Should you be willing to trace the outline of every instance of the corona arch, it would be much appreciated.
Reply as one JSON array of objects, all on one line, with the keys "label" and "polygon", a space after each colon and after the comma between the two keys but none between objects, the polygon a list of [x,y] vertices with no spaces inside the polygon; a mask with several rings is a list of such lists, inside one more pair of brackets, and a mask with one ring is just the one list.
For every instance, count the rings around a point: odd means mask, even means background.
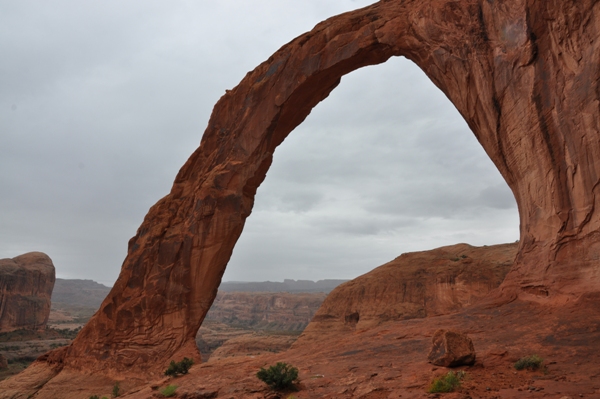
[{"label": "corona arch", "polygon": [[590,0],[564,1],[558,3],[522,0],[507,2],[488,0],[388,0],[328,19],[283,47],[244,78],[238,86],[227,93],[217,102],[200,145],[177,175],[171,192],[151,208],[135,237],[131,239],[120,276],[102,306],[69,347],[50,353],[44,361],[58,368],[67,367],[110,374],[160,372],[170,360],[197,353],[194,337],[214,298],[234,246],[253,207],[255,193],[270,166],[274,150],[339,83],[341,76],[361,67],[381,63],[393,56],[403,56],[415,62],[455,105],[512,190],[519,206],[521,239],[518,257],[501,290],[501,297],[540,300],[575,296],[598,289],[600,274],[596,261],[600,255],[599,218],[596,195],[600,180],[599,42],[600,16],[598,4]]}]

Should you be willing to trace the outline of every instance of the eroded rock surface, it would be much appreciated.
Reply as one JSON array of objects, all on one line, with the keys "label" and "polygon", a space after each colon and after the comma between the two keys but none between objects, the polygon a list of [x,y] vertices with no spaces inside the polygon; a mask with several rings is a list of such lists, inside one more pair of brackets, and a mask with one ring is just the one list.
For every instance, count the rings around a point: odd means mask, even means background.
[{"label": "eroded rock surface", "polygon": [[47,323],[51,305],[51,296],[55,280],[55,269],[51,259],[46,254],[39,252],[30,252],[11,259],[0,259],[0,332],[8,332],[20,329],[43,330]]},{"label": "eroded rock surface", "polygon": [[235,326],[260,330],[302,331],[308,324],[326,297],[325,293],[299,293],[295,294],[283,293],[273,293],[219,292],[205,320],[221,322]]},{"label": "eroded rock surface", "polygon": [[476,354],[472,340],[466,334],[456,331],[440,329],[433,334],[432,343],[432,347],[428,356],[428,361],[435,365],[446,367],[454,367],[474,364],[476,360]]},{"label": "eroded rock surface", "polygon": [[[238,347],[245,353],[254,349],[268,347],[271,335],[286,334],[285,342],[291,345],[308,324],[327,295],[323,293],[293,293],[237,292],[219,292],[196,337],[196,342],[204,361],[212,356],[213,352],[224,344],[228,346],[227,356],[234,354]],[[230,346],[229,341],[244,335],[248,340],[248,346],[239,345],[234,340]],[[279,340],[272,341],[277,348],[281,348]]]},{"label": "eroded rock surface", "polygon": [[45,360],[58,371],[64,367],[119,376],[161,371],[169,361],[193,354],[199,360],[193,339],[217,292],[217,288],[235,244],[251,211],[257,188],[264,179],[277,146],[339,83],[342,76],[363,66],[381,63],[393,56],[404,56],[416,63],[455,105],[514,193],[520,211],[520,242],[515,264],[502,286],[501,302],[521,298],[546,303],[567,303],[586,293],[599,291],[600,277],[597,260],[600,255],[600,214],[597,202],[600,178],[600,88],[600,3],[590,0],[541,1],[519,0],[508,2],[477,0],[388,0],[328,19],[281,48],[217,101],[200,146],[181,169],[170,193],[153,206],[130,244],[119,279],[97,313],[69,348],[50,354]]},{"label": "eroded rock surface", "polygon": [[373,327],[385,322],[418,318],[453,313],[482,299],[492,290],[500,286],[513,263],[517,251],[518,243],[480,247],[476,247],[466,244],[460,244],[419,252],[406,253],[387,263],[351,281],[339,286],[329,294],[302,335],[297,344],[306,345],[308,341],[319,340],[326,334],[340,334]]},{"label": "eroded rock surface", "polygon": [[225,358],[245,356],[254,356],[269,353],[278,353],[287,350],[296,340],[298,336],[288,335],[260,334],[251,333],[239,336],[228,340],[211,354],[209,361],[213,361]]}]

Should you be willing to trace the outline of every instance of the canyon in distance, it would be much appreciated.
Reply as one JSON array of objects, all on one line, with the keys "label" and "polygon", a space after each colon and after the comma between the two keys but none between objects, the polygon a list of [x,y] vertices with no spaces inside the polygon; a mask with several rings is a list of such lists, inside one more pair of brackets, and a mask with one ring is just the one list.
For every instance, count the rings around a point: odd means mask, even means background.
[{"label": "canyon in distance", "polygon": [[[600,210],[600,3],[595,1],[383,0],[369,6],[329,18],[280,48],[217,101],[200,145],[177,174],[170,193],[153,205],[130,243],[120,276],[99,307],[70,344],[42,355],[24,371],[0,383],[0,398],[75,399],[109,395],[117,381],[125,399],[159,398],[167,385],[177,385],[175,398],[431,398],[443,395],[427,392],[432,380],[450,371],[427,361],[433,339],[441,328],[470,336],[476,355],[475,362],[453,368],[462,378],[462,387],[443,396],[451,399],[500,398],[600,398]],[[300,329],[300,319],[309,317],[314,298],[300,293],[295,302],[254,294],[236,302],[232,293],[217,294],[221,279],[246,220],[253,210],[255,195],[272,162],[274,150],[340,82],[344,75],[364,66],[382,63],[394,56],[403,56],[416,63],[456,107],[511,189],[519,208],[520,238],[517,243],[479,247],[457,244],[428,251],[407,253],[355,279],[337,286],[322,302],[301,334],[287,349],[285,338],[269,336],[271,343],[234,337],[203,362],[196,335],[215,303],[220,304],[219,316],[236,322],[268,308],[271,319],[257,320],[255,326],[286,326]],[[274,392],[255,377],[259,368],[283,361],[299,368],[298,392]],[[163,374],[170,363],[186,357],[196,361],[189,374],[174,378]],[[532,354],[543,358],[543,366],[536,370],[515,370],[515,361]],[[234,319],[232,310],[245,308],[246,315]]]}]

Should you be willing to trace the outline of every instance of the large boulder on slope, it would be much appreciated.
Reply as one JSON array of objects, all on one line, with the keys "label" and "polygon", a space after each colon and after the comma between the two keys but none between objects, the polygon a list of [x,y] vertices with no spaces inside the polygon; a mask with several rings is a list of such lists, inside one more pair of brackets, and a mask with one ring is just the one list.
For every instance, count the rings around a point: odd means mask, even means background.
[{"label": "large boulder on slope", "polygon": [[446,367],[456,367],[466,365],[474,365],[476,358],[476,353],[472,341],[467,335],[460,332],[441,329],[436,331],[432,339],[432,347],[428,357],[428,361],[435,365]]}]

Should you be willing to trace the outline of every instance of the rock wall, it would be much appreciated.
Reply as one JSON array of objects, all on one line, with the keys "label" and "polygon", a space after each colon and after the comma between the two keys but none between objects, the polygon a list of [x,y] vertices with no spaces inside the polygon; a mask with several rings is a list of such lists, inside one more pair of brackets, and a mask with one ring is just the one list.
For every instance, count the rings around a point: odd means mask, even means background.
[{"label": "rock wall", "polygon": [[327,295],[323,293],[248,293],[244,292],[230,293],[219,292],[206,316],[205,320],[221,322],[229,325],[261,330],[302,331],[308,324]]},{"label": "rock wall", "polygon": [[499,287],[512,265],[517,251],[518,243],[491,246],[474,247],[464,243],[421,252],[406,253],[368,273],[338,287],[329,294],[296,344],[305,345],[310,341],[322,339],[325,334],[340,334],[373,327],[385,322],[427,317],[456,312],[481,300],[492,290]]},{"label": "rock wall", "polygon": [[335,279],[329,279],[316,281],[308,280],[302,280],[284,279],[284,282],[273,282],[269,281],[261,282],[222,282],[219,287],[219,292],[287,292],[291,293],[308,292],[320,292],[327,293],[331,292],[334,288],[349,280]]},{"label": "rock wall", "polygon": [[381,63],[393,56],[404,56],[415,62],[455,105],[512,190],[518,205],[521,219],[519,253],[502,287],[502,301],[519,297],[540,302],[567,301],[598,289],[600,285],[600,215],[598,203],[600,186],[600,40],[600,3],[590,0],[539,1],[535,0],[494,1],[488,0],[387,0],[328,19],[282,47],[217,102],[199,147],[181,169],[169,194],[151,208],[135,237],[131,239],[120,277],[98,311],[70,347],[47,356],[49,364],[94,372],[112,373],[123,378],[124,373],[160,372],[170,360],[192,355],[199,361],[194,337],[217,293],[217,289],[234,246],[253,207],[255,192],[266,176],[276,147],[340,82],[342,76],[360,67]]},{"label": "rock wall", "polygon": [[278,353],[287,350],[296,340],[298,336],[273,335],[245,334],[228,340],[211,354],[209,361],[213,361],[225,358],[232,357],[255,356],[266,353]]},{"label": "rock wall", "polygon": [[0,259],[0,332],[7,332],[19,329],[44,330],[47,323],[51,305],[51,296],[55,281],[55,269],[51,260],[46,254],[39,252],[32,252],[10,259]]}]

